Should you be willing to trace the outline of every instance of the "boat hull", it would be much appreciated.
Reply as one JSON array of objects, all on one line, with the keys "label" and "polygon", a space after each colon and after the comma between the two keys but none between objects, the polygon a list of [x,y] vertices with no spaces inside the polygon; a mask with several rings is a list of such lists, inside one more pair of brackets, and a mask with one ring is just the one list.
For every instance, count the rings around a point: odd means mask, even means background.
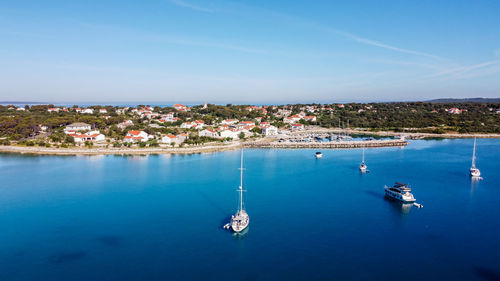
[{"label": "boat hull", "polygon": [[411,203],[416,202],[416,199],[412,196],[408,196],[403,194],[399,194],[394,192],[392,192],[387,189],[386,189],[385,193],[387,197],[400,201],[404,203]]},{"label": "boat hull", "polygon": [[480,177],[481,175],[480,170],[476,168],[471,168],[470,171],[470,176],[473,177]]},{"label": "boat hull", "polygon": [[249,217],[247,213],[243,210],[241,213],[239,212],[234,216],[232,217],[231,222],[231,229],[235,232],[240,232],[247,228],[249,224]]}]

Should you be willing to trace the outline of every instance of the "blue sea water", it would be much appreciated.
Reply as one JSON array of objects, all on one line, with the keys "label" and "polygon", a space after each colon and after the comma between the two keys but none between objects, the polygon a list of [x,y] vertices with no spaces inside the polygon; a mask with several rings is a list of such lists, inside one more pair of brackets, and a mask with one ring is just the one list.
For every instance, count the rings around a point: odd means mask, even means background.
[{"label": "blue sea water", "polygon": [[[239,179],[239,150],[209,154],[130,156],[36,156],[0,154],[0,280],[499,280],[500,274],[500,140],[478,139],[478,163],[485,180],[472,182],[468,175],[472,151],[472,140],[446,140],[414,141],[405,148],[379,148],[366,150],[367,174],[360,174],[357,168],[361,158],[361,150],[323,150],[323,159],[314,159],[314,150],[277,150],[253,149],[245,151],[246,204],[251,224],[243,235],[235,235],[221,228],[236,210]],[[410,182],[417,200],[424,208],[407,207],[384,199],[383,187],[397,181]]]}]

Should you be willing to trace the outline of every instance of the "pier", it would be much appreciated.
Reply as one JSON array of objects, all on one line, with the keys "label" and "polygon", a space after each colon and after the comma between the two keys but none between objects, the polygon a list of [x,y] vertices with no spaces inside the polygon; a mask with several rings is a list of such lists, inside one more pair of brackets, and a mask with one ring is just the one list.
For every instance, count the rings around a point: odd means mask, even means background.
[{"label": "pier", "polygon": [[374,140],[352,141],[341,141],[319,142],[291,142],[285,141],[281,142],[277,141],[271,142],[247,142],[243,143],[244,147],[253,148],[311,148],[334,149],[366,148],[385,147],[403,147],[409,144],[406,140]]}]

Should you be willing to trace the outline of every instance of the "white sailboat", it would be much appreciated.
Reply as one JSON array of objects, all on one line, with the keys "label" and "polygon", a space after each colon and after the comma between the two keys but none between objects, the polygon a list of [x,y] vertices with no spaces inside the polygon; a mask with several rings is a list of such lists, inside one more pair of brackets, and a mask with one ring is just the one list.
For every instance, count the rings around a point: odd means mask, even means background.
[{"label": "white sailboat", "polygon": [[475,161],[476,155],[475,157],[476,151],[476,138],[474,138],[473,156],[472,157],[472,165],[470,169],[470,176],[476,178],[481,176],[480,170],[477,167],[476,169]]},{"label": "white sailboat", "polygon": [[249,216],[246,212],[244,207],[243,192],[246,190],[243,190],[243,149],[241,152],[240,185],[238,189],[239,195],[238,209],[236,214],[231,217],[231,227],[234,232],[240,232],[244,230],[249,224]]},{"label": "white sailboat", "polygon": [[365,163],[365,148],[363,148],[362,157],[362,161],[360,165],[359,166],[360,171],[362,172],[366,172],[367,170],[367,165]]}]

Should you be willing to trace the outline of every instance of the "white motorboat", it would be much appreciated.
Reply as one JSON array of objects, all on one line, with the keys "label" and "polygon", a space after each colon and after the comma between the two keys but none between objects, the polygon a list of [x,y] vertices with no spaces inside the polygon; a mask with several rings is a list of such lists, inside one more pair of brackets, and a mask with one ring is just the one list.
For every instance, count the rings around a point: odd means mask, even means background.
[{"label": "white motorboat", "polygon": [[387,197],[393,198],[400,201],[404,203],[412,203],[416,201],[416,200],[411,192],[410,194],[411,188],[409,185],[397,182],[396,182],[394,186],[392,187],[385,186],[385,193]]},{"label": "white motorboat", "polygon": [[320,159],[318,158],[322,158],[322,156],[323,156],[321,152],[316,152],[315,154],[315,158]]}]

